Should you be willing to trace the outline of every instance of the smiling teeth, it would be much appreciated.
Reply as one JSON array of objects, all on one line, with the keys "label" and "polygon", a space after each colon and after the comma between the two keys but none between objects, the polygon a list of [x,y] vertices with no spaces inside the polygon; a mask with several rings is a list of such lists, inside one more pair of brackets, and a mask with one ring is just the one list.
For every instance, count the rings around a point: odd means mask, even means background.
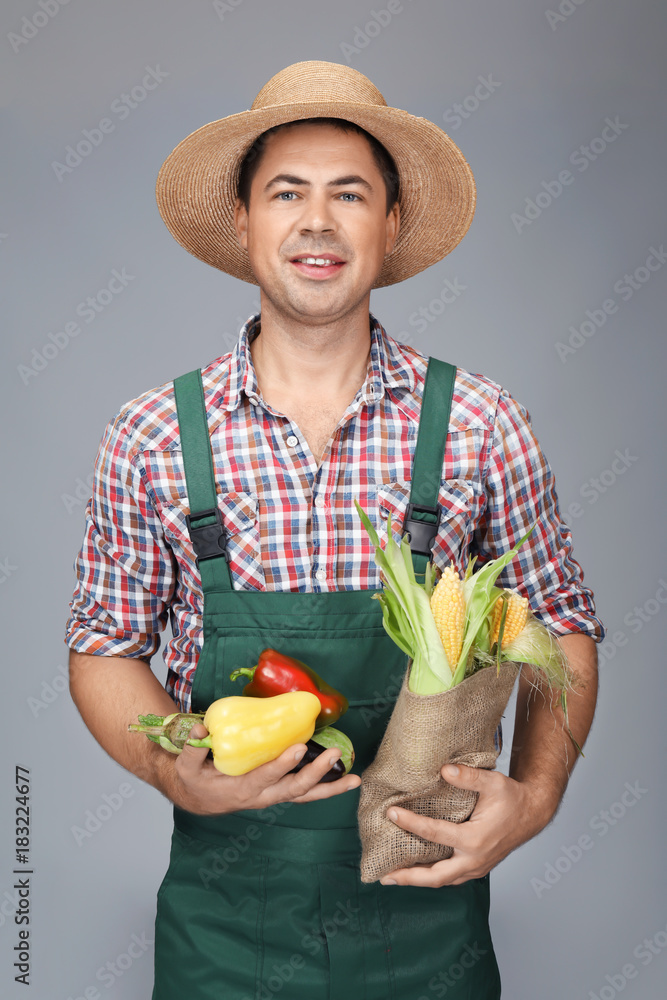
[{"label": "smiling teeth", "polygon": [[330,265],[337,262],[327,259],[309,257],[307,258],[298,258],[297,261],[311,265],[315,264],[319,266]]}]

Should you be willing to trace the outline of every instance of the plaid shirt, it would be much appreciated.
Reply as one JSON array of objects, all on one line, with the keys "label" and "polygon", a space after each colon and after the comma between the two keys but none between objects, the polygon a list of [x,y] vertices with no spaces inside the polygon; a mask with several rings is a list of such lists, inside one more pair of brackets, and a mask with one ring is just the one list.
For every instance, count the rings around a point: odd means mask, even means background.
[{"label": "plaid shirt", "polygon": [[[428,356],[389,337],[372,313],[370,355],[365,382],[341,419],[319,469],[297,424],[265,403],[259,391],[249,346],[261,327],[259,313],[244,323],[235,348],[202,369],[217,488],[235,589],[312,592],[382,587],[372,547],[352,500],[356,497],[385,540],[388,514],[397,535],[410,497],[412,467]],[[190,709],[191,683],[203,643],[201,583],[185,521],[189,511],[172,381],[127,402],[106,427],[96,460],[92,497],[86,509],[85,537],[75,564],[77,579],[64,641],[74,650],[90,654],[150,658],[160,646],[160,634],[170,617],[172,635],[163,652],[168,669],[166,689],[186,712]],[[528,597],[533,612],[557,634],[582,632],[601,642],[606,634],[573,553],[570,531],[560,518],[553,474],[531,429],[529,414],[499,384],[458,368],[438,500],[442,515],[432,557],[440,570],[452,560],[460,570],[475,553],[479,566],[509,549],[538,517],[539,525],[497,582]]]}]

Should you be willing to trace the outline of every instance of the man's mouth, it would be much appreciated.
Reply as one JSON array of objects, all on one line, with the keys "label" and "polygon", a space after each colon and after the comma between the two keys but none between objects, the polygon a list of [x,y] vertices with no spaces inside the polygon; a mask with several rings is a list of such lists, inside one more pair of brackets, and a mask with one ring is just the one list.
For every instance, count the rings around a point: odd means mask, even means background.
[{"label": "man's mouth", "polygon": [[310,276],[321,277],[327,277],[340,271],[346,262],[334,255],[319,257],[305,255],[293,258],[291,261],[297,268],[301,272]]}]

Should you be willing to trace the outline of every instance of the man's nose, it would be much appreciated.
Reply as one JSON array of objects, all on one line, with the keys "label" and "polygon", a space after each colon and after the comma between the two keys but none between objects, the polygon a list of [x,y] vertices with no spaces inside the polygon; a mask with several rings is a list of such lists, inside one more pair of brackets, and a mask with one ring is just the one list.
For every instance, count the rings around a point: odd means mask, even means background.
[{"label": "man's nose", "polygon": [[304,202],[304,206],[299,223],[300,232],[332,232],[336,230],[336,225],[329,193],[324,192],[320,194],[311,194]]}]

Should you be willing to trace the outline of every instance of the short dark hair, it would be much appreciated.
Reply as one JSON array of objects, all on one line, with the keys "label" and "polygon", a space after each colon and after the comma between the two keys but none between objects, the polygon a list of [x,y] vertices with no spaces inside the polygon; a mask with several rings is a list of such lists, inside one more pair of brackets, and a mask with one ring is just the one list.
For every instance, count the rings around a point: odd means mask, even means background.
[{"label": "short dark hair", "polygon": [[245,154],[240,166],[237,193],[247,211],[249,206],[251,185],[264,153],[267,137],[283,129],[303,124],[317,124],[328,125],[344,132],[355,132],[365,136],[370,145],[375,163],[383,178],[386,189],[386,214],[388,215],[391,209],[398,199],[400,183],[398,172],[394,159],[382,143],[359,125],[344,119],[325,117],[317,117],[282,123],[272,127],[259,135]]}]

